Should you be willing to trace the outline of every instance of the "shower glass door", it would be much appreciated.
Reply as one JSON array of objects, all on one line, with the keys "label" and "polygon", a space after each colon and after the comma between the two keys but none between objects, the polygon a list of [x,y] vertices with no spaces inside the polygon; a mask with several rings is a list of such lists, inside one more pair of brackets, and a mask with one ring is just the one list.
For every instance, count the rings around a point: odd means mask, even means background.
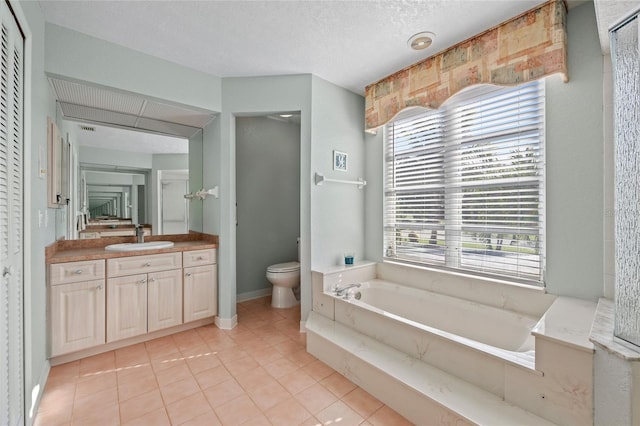
[{"label": "shower glass door", "polygon": [[614,334],[618,338],[640,347],[640,269],[640,171],[640,57],[638,43],[638,13],[610,30],[614,85],[615,176],[615,324]]}]

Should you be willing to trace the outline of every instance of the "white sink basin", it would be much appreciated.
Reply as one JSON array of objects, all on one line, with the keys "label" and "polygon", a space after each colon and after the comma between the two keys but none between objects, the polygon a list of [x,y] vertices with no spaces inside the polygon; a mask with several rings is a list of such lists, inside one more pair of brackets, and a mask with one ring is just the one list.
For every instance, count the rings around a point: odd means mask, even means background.
[{"label": "white sink basin", "polygon": [[149,241],[151,242],[137,243],[128,243],[114,244],[106,246],[104,250],[111,251],[116,251],[123,252],[143,250],[151,250],[156,249],[169,248],[174,246],[174,242],[170,241]]}]

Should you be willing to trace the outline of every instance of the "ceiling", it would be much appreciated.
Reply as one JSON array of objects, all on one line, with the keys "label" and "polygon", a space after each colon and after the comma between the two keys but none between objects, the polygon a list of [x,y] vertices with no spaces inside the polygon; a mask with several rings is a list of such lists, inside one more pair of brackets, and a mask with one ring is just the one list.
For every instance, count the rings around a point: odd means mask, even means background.
[{"label": "ceiling", "polygon": [[600,42],[603,53],[610,53],[609,34],[608,36],[609,27],[614,24],[620,19],[626,17],[628,13],[629,13],[640,8],[640,1],[612,0],[594,0]]},{"label": "ceiling", "polygon": [[[200,1],[73,1],[39,0],[46,21],[220,77],[277,75],[310,73],[359,94],[363,94],[365,86],[509,19],[544,2],[540,0],[327,0],[287,1],[270,0]],[[421,30],[436,33],[433,45],[422,51],[413,51],[406,46],[408,38]]]}]

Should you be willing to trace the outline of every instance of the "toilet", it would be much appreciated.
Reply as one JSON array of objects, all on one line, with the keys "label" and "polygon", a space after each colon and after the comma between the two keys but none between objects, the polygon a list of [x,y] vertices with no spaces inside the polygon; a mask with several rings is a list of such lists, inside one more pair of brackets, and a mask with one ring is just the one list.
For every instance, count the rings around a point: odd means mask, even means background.
[{"label": "toilet", "polygon": [[[271,306],[275,308],[288,308],[300,304],[294,293],[294,289],[298,287],[300,283],[300,264],[297,260],[291,262],[281,263],[272,265],[267,268],[266,275],[267,280],[273,285]],[[299,246],[298,247],[298,256],[299,254]]]}]

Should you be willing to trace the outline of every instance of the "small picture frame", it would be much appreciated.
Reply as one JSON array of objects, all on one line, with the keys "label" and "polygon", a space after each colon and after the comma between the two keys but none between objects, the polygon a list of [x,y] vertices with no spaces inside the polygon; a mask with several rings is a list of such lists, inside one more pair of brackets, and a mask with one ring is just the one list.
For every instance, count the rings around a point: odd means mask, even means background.
[{"label": "small picture frame", "polygon": [[333,170],[346,172],[347,170],[347,164],[348,154],[340,151],[334,150],[333,153]]}]

